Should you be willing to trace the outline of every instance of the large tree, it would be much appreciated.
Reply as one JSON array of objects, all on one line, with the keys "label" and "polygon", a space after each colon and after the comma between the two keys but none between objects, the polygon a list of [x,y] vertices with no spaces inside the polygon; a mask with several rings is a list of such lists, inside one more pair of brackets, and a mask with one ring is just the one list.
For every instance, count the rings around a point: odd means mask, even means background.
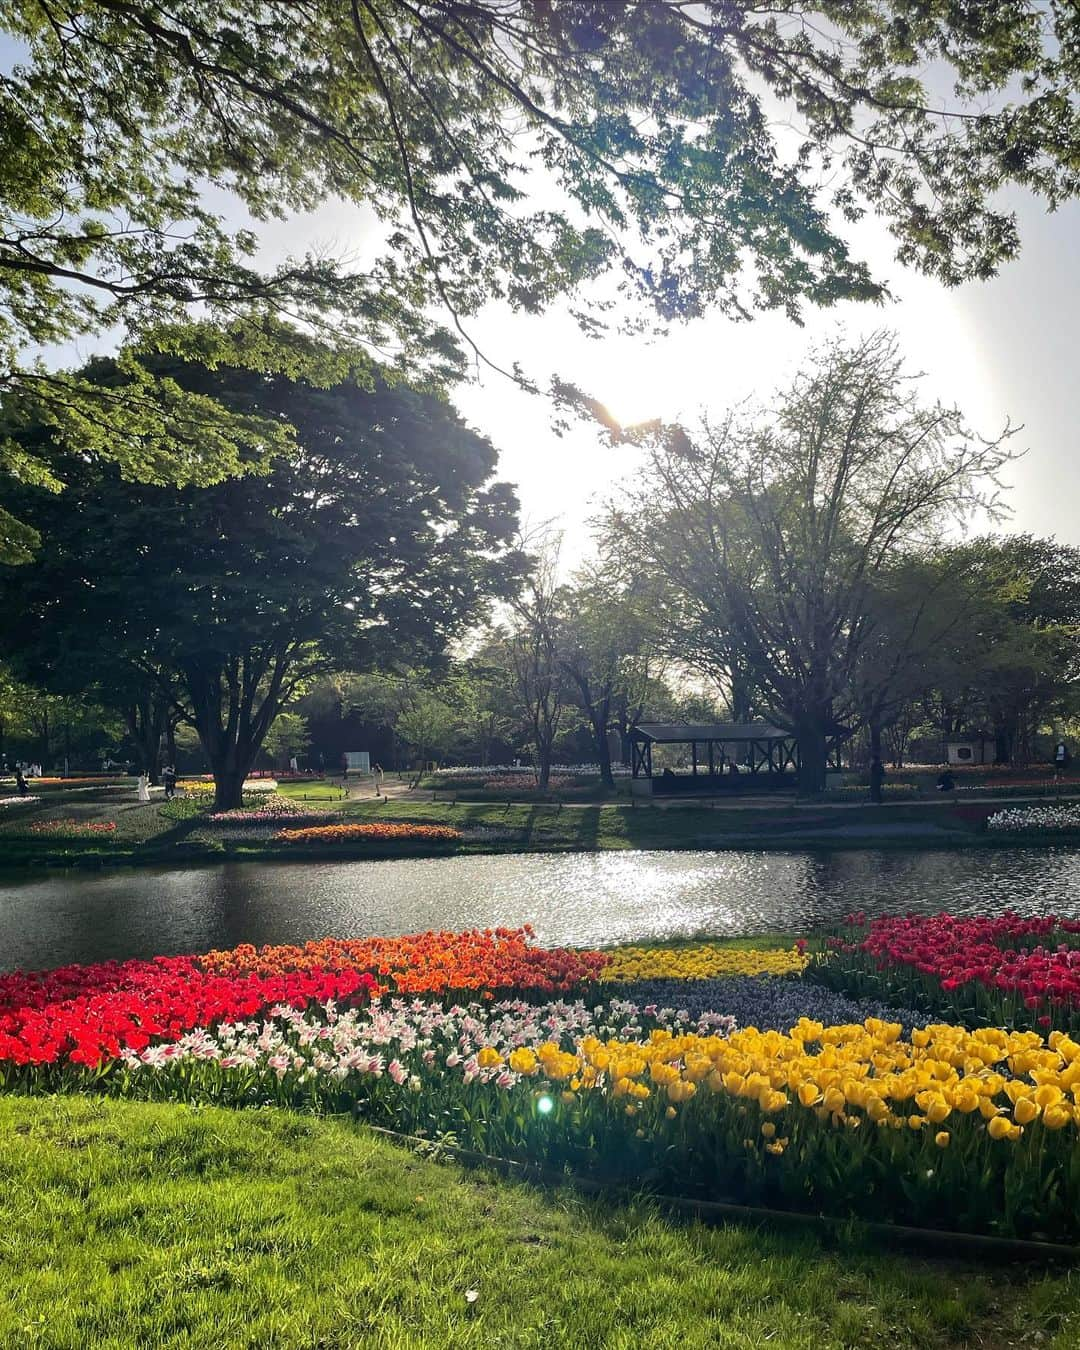
[{"label": "large tree", "polygon": [[496,457],[490,443],[467,428],[445,402],[402,386],[344,384],[323,390],[282,378],[186,366],[172,372],[187,387],[210,393],[227,405],[294,424],[297,452],[276,460],[269,475],[180,490],[126,483],[113,468],[74,457],[63,462],[70,489],[61,497],[27,489],[21,507],[46,540],[39,559],[26,567],[0,569],[0,586],[17,663],[36,666],[45,679],[58,651],[69,671],[90,651],[95,675],[108,658],[154,682],[175,681],[177,713],[196,729],[215,776],[217,805],[224,810],[239,803],[242,784],[276,715],[305,680],[328,669],[360,666],[377,655],[436,652],[493,596],[511,591],[519,568],[508,546],[516,524],[514,496],[504,484],[490,484]]},{"label": "large tree", "polygon": [[682,428],[660,428],[651,434],[646,472],[609,521],[609,544],[631,549],[639,564],[667,580],[674,601],[669,624],[683,626],[688,654],[732,687],[749,681],[761,709],[799,736],[802,789],[812,793],[824,789],[828,742],[850,730],[843,717],[876,633],[874,597],[904,553],[927,547],[958,519],[997,502],[996,475],[1010,455],[1004,437],[989,443],[968,431],[958,410],[924,402],[904,373],[893,336],[881,331],[852,345],[837,339],[820,350],[801,375],[766,408],[738,410],[692,439]]},{"label": "large tree", "polygon": [[[843,226],[869,210],[885,219],[901,259],[949,282],[989,275],[1018,248],[1015,224],[996,194],[1011,182],[1033,190],[1054,206],[1078,191],[1080,20],[1075,5],[986,0],[914,5],[905,0],[836,0],[764,6],[718,0],[249,0],[0,0],[0,29],[11,43],[0,85],[0,393],[28,419],[51,419],[69,443],[161,481],[204,482],[267,452],[258,432],[177,386],[141,378],[136,364],[119,391],[35,365],[29,355],[44,345],[119,326],[147,348],[191,355],[184,319],[226,320],[216,359],[314,377],[324,358],[264,322],[287,314],[332,337],[351,362],[372,351],[411,374],[459,372],[469,351],[468,318],[492,299],[533,314],[563,296],[589,331],[600,329],[610,292],[587,304],[582,284],[611,272],[632,304],[631,317],[674,321],[718,307],[732,314],[881,296],[883,287],[849,251]],[[340,200],[367,208],[371,256],[311,254],[263,268],[256,257],[261,223]],[[59,486],[57,469],[10,439],[0,450],[6,472]],[[0,549],[24,559],[36,542],[30,527],[9,510],[0,516]],[[177,425],[200,427],[187,459],[172,457]],[[945,100],[921,83],[932,66],[951,88]]]}]

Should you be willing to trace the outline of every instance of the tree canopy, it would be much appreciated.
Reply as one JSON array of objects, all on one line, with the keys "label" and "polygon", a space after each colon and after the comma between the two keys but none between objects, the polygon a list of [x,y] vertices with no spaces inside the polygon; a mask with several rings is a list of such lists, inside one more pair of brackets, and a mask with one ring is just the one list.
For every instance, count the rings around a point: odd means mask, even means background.
[{"label": "tree canopy", "polygon": [[[1010,457],[1006,436],[987,442],[968,430],[958,410],[924,403],[907,380],[891,334],[883,331],[851,345],[838,340],[826,345],[770,407],[736,411],[692,437],[681,426],[651,431],[650,457],[641,483],[611,515],[607,532],[612,547],[629,549],[629,565],[646,566],[666,581],[674,599],[668,627],[685,634],[686,650],[736,692],[748,685],[761,709],[799,735],[804,790],[824,788],[827,741],[847,732],[842,718],[858,688],[868,691],[868,657],[879,640],[875,600],[890,588],[902,558],[938,542],[949,525],[997,502],[996,475]],[[890,635],[894,643],[932,642],[929,624],[920,621]]]},{"label": "tree canopy", "polygon": [[[0,389],[9,413],[52,423],[71,449],[110,458],[151,481],[208,482],[275,451],[262,434],[172,384],[140,378],[138,362],[109,396],[91,381],[47,370],[30,359],[40,346],[117,327],[148,349],[334,382],[370,363],[444,381],[460,374],[471,347],[466,320],[492,299],[531,314],[564,297],[589,331],[600,331],[614,297],[581,289],[603,275],[614,276],[633,319],[680,320],[716,308],[731,314],[880,297],[883,284],[850,252],[844,226],[869,210],[887,222],[901,260],[951,283],[989,275],[1019,247],[1015,223],[996,195],[1011,182],[1038,192],[1052,208],[1078,191],[1080,16],[1073,5],[992,0],[914,6],[905,0],[820,0],[815,6],[730,4],[730,0],[312,0],[0,0],[0,26],[14,54],[0,77]],[[371,256],[310,254],[267,267],[257,257],[261,223],[335,200],[364,206],[375,224]],[[10,438],[1,451],[3,472],[59,486],[54,467]],[[23,522],[0,515],[0,548],[24,558],[35,541]],[[177,423],[201,425],[195,454],[174,458]],[[921,83],[932,66],[950,86],[944,98]],[[322,345],[301,341],[296,328],[334,341],[333,368]],[[210,323],[192,338],[191,319]]]}]

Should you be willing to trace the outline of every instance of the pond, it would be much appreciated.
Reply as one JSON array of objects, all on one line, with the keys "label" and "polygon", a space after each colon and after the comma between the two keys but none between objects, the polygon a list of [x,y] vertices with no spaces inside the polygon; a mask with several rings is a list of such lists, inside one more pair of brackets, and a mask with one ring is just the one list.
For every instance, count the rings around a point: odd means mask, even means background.
[{"label": "pond", "polygon": [[619,851],[602,853],[491,855],[442,859],[325,863],[227,863],[205,868],[56,873],[0,876],[0,969],[40,968],[69,962],[202,951],[244,943],[298,942],[322,936],[392,935],[427,929],[532,924],[543,943],[587,945],[700,933],[737,935],[818,927],[836,922],[850,911],[998,913],[1009,906],[1021,912],[1080,915],[1080,849],[1051,848],[953,851]]}]

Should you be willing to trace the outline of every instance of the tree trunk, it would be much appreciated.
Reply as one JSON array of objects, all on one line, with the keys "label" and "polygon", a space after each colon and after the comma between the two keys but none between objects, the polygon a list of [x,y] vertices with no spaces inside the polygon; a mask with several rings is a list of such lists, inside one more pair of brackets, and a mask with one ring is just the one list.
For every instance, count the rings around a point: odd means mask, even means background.
[{"label": "tree trunk", "polygon": [[176,728],[176,723],[171,717],[166,720],[165,733],[167,763],[176,768],[176,742],[175,738]]},{"label": "tree trunk", "polygon": [[799,749],[799,792],[804,795],[820,795],[824,792],[826,784],[827,752],[826,718],[806,715],[796,719],[795,732]]},{"label": "tree trunk", "polygon": [[597,756],[600,773],[601,787],[614,791],[615,785],[611,762],[610,747],[608,740],[608,718],[606,710],[591,718],[593,735],[596,744]]},{"label": "tree trunk", "polygon": [[215,764],[213,770],[215,789],[214,810],[218,812],[239,809],[243,804],[243,786],[251,766],[251,761],[242,767],[238,766],[234,756],[229,756],[227,762],[221,765]]}]

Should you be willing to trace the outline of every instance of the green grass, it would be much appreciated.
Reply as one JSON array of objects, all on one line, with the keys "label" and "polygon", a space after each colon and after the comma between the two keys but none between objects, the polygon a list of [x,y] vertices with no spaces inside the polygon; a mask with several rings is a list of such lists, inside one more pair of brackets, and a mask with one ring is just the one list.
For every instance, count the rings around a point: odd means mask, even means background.
[{"label": "green grass", "polygon": [[277,792],[281,795],[303,801],[331,801],[343,799],[347,794],[340,781],[335,782],[330,780],[306,780],[283,782],[278,784]]},{"label": "green grass", "polygon": [[241,1347],[275,1350],[549,1348],[622,1350],[723,1347],[839,1350],[888,1345],[941,1350],[971,1346],[1073,1348],[1080,1328],[1080,1299],[1071,1276],[920,1260],[872,1250],[854,1235],[832,1243],[741,1226],[711,1228],[669,1220],[646,1203],[618,1205],[566,1191],[543,1191],[415,1157],[358,1127],[271,1111],[253,1113],[72,1098],[0,1099],[0,1344],[52,1350]]}]

